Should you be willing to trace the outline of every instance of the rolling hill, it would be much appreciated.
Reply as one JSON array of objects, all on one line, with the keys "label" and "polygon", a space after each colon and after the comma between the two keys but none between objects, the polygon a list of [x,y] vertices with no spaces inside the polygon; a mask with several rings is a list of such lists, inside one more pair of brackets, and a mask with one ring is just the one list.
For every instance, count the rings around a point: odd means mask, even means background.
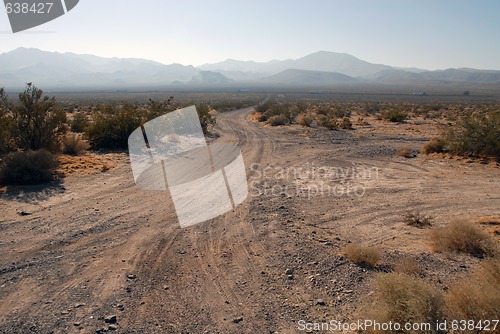
[{"label": "rolling hill", "polygon": [[333,72],[317,71],[293,69],[289,69],[269,77],[263,79],[263,81],[269,82],[286,84],[307,85],[329,85],[353,83],[357,82],[357,80],[353,78],[343,74]]},{"label": "rolling hill", "polygon": [[488,84],[500,84],[500,71],[464,68],[430,71],[413,68],[404,69],[378,64],[373,64],[359,59],[349,54],[320,51],[297,59],[277,60],[266,62],[242,61],[231,59],[218,63],[198,66],[175,64],[166,65],[151,60],[130,58],[105,58],[92,55],[85,55],[70,53],[49,52],[36,49],[19,48],[12,51],[0,54],[0,87],[5,87],[12,90],[24,87],[26,82],[33,82],[46,89],[73,90],[99,89],[108,90],[131,88],[140,89],[154,89],[182,84],[186,86],[214,85],[218,84],[233,85],[248,83],[254,85],[265,84],[328,85],[368,83],[373,84],[421,85],[449,83]]}]

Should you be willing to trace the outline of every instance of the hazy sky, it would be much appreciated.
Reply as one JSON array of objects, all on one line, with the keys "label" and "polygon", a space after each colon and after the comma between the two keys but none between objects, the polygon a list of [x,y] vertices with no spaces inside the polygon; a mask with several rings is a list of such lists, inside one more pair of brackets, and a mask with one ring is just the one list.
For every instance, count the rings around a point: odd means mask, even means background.
[{"label": "hazy sky", "polygon": [[0,7],[0,53],[20,47],[33,47],[51,51],[83,53],[106,56],[147,58],[168,64],[175,63],[199,65],[228,59],[266,61],[277,59],[297,58],[319,50],[348,53],[367,61],[395,66],[440,69],[452,67],[469,67],[500,70],[500,0],[315,0],[269,0],[265,1],[211,0],[196,1],[138,0],[80,0],[78,6],[64,16],[46,24],[21,33],[12,35],[5,10]]}]

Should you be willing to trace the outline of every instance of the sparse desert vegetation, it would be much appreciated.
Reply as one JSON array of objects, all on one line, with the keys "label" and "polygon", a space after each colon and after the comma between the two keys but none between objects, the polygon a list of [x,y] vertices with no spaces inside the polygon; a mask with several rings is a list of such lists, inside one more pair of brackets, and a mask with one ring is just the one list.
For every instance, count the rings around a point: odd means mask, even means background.
[{"label": "sparse desert vegetation", "polygon": [[365,246],[355,243],[351,243],[344,247],[343,251],[346,257],[351,261],[359,265],[365,266],[371,268],[376,267],[380,260],[382,255],[382,251],[377,247],[373,247]]},{"label": "sparse desert vegetation", "polygon": [[492,109],[475,112],[468,112],[462,115],[458,115],[456,120],[450,125],[444,129],[438,138],[434,138],[423,147],[422,152],[425,154],[447,152],[457,155],[476,157],[491,157],[500,162],[500,110]]},{"label": "sparse desert vegetation", "polygon": [[0,184],[8,185],[17,184],[23,185],[28,184],[35,184],[47,182],[54,179],[53,173],[58,164],[54,155],[47,150],[43,149],[36,151],[29,150],[9,153],[3,160],[0,170]]},{"label": "sparse desert vegetation", "polygon": [[394,272],[402,274],[411,275],[418,277],[421,275],[422,271],[421,265],[418,262],[415,257],[410,255],[407,255],[400,258],[395,261],[392,267],[393,267]]},{"label": "sparse desert vegetation", "polygon": [[[83,107],[73,103],[71,107],[64,107],[53,97],[44,96],[43,91],[29,82],[23,92],[19,94],[17,103],[8,99],[4,89],[0,88],[0,157],[5,156],[0,162],[0,171],[3,176],[0,183],[7,184],[24,184],[48,182],[55,177],[52,173],[57,165],[49,161],[57,162],[57,157],[48,154],[81,155],[90,148],[95,150],[104,149],[126,149],[129,135],[147,121],[181,107],[180,105],[170,103],[171,99],[163,101],[155,101],[150,99],[144,104],[124,102],[118,104],[104,103]],[[210,107],[206,104],[199,104],[197,108],[202,130],[208,134],[210,126],[216,124]],[[228,109],[231,103],[225,102],[224,107]],[[30,166],[34,163],[39,165]]]},{"label": "sparse desert vegetation", "polygon": [[419,211],[411,211],[402,216],[406,224],[412,226],[420,228],[430,227],[432,224],[433,218],[430,216],[421,214]]},{"label": "sparse desert vegetation", "polygon": [[[418,278],[399,273],[381,273],[376,275],[373,284],[374,289],[373,304],[370,304],[370,311],[365,315],[367,319],[374,319],[381,323],[416,324],[432,324],[431,328],[427,330],[423,328],[416,331],[402,329],[396,332],[407,333],[417,332],[422,333],[435,333],[434,323],[439,320],[441,321],[444,317],[443,297],[441,292],[436,288],[422,280]],[[388,333],[393,331],[384,331]]]},{"label": "sparse desert vegetation", "polygon": [[[213,332],[215,318],[222,332],[281,332],[296,326],[297,319],[322,320],[326,314],[348,320],[371,318],[378,321],[427,321],[493,317],[498,311],[498,246],[497,219],[456,227],[455,216],[474,223],[474,217],[496,217],[498,210],[498,163],[475,159],[484,153],[453,154],[444,134],[458,124],[488,129],[482,138],[490,138],[496,127],[489,117],[487,121],[459,123],[468,112],[490,115],[498,106],[489,102],[464,102],[462,96],[446,101],[431,97],[387,97],[307,93],[266,94],[165,92],[161,93],[58,95],[54,107],[65,112],[66,119],[54,129],[54,144],[43,172],[30,170],[41,151],[29,151],[17,145],[12,110],[18,103],[14,95],[0,104],[0,164],[10,172],[0,190],[3,261],[0,266],[5,303],[0,331],[38,332],[110,329],[104,319],[115,314],[118,330],[160,328],[165,331]],[[259,174],[268,176],[251,185],[261,191],[233,211],[206,223],[179,231],[169,193],[135,188],[125,147],[129,132],[147,121],[172,110],[196,103],[205,132],[220,133],[220,140],[239,141],[246,163],[258,163],[263,170],[247,164],[249,183]],[[334,186],[363,187],[362,196],[320,191]],[[358,180],[359,174],[349,174],[352,166],[378,169],[377,176]],[[297,172],[284,179],[271,172],[287,166]],[[17,183],[36,183],[64,176],[59,182],[30,186]],[[255,105],[264,100],[257,108],[227,112],[234,107]],[[33,303],[23,304],[17,293],[29,295]],[[165,140],[179,143],[180,137],[171,134]],[[193,314],[194,324],[182,319],[187,313]],[[389,115],[405,114],[404,119],[390,119]],[[285,194],[266,191],[286,188]],[[22,162],[9,163],[14,156]],[[269,315],[263,319],[261,309]]]},{"label": "sparse desert vegetation", "polygon": [[459,220],[455,220],[445,226],[433,230],[431,236],[433,244],[434,250],[438,252],[455,252],[464,253],[479,257],[492,256],[497,253],[497,246],[490,236],[483,231],[477,226],[469,222]]},{"label": "sparse desert vegetation", "polygon": [[[485,257],[473,271],[463,275],[452,283],[450,287],[444,290],[427,278],[421,265],[414,256],[406,255],[398,258],[391,266],[392,272],[375,274],[371,286],[375,293],[364,301],[362,307],[363,316],[375,319],[381,323],[418,324],[430,324],[429,328],[421,328],[417,330],[410,328],[402,328],[398,332],[404,333],[423,332],[433,333],[441,331],[435,325],[437,321],[441,322],[445,321],[458,323],[464,319],[472,321],[476,324],[487,319],[495,319],[500,310],[500,294],[498,288],[500,281],[500,262],[495,247],[495,242],[479,228],[473,225],[459,221],[453,221],[447,226],[437,229],[430,236],[436,251],[460,252],[472,256]],[[474,332],[478,329],[469,327],[463,332]]]},{"label": "sparse desert vegetation", "polygon": [[451,286],[445,297],[447,312],[451,319],[469,319],[478,322],[483,319],[496,319],[500,313],[500,291],[498,288],[500,285],[500,259],[497,257],[484,260],[479,267],[469,277],[463,277]]},{"label": "sparse desert vegetation", "polygon": [[90,148],[90,145],[85,141],[84,140],[81,135],[74,133],[73,134],[69,134],[63,137],[62,140],[62,151],[64,154],[73,155],[79,155],[81,154]]}]

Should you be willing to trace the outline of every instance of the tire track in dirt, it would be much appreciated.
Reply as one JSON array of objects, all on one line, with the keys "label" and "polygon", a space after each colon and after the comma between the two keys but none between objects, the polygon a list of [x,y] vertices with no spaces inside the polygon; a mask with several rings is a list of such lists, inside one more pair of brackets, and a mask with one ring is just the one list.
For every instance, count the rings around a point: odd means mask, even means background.
[{"label": "tire track in dirt", "polygon": [[[498,213],[499,172],[487,166],[469,166],[451,161],[435,161],[418,158],[409,160],[385,155],[377,147],[391,147],[391,140],[376,137],[359,141],[352,132],[331,132],[317,128],[285,127],[269,128],[250,121],[252,108],[217,115],[218,127],[222,135],[217,141],[238,144],[242,150],[248,177],[253,181],[259,174],[250,166],[299,168],[313,162],[317,166],[349,168],[353,163],[380,168],[380,178],[366,181],[367,192],[362,198],[332,197],[321,193],[308,199],[300,194],[291,196],[251,196],[233,211],[204,223],[182,230],[178,225],[172,201],[167,192],[143,191],[134,186],[128,161],[125,156],[118,167],[106,173],[82,177],[74,176],[66,178],[63,190],[38,204],[19,203],[12,199],[0,199],[6,218],[1,218],[0,261],[0,333],[56,332],[61,333],[95,333],[96,329],[107,327],[103,320],[104,315],[117,314],[119,331],[126,333],[230,333],[294,332],[296,319],[320,320],[326,316],[347,318],[355,307],[357,294],[367,293],[366,273],[340,256],[341,247],[350,241],[414,252],[426,251],[427,231],[406,226],[399,217],[410,208],[436,216],[436,226],[441,225],[455,215],[471,217]],[[270,177],[270,185],[282,186],[297,180],[282,180]],[[338,300],[331,293],[343,289],[354,291]],[[291,279],[284,274],[287,268],[296,269]],[[32,215],[18,216],[19,209],[29,211]],[[367,152],[375,158],[360,156],[354,152]],[[320,297],[328,303],[323,306],[314,303]],[[303,179],[305,185],[312,181]]]}]

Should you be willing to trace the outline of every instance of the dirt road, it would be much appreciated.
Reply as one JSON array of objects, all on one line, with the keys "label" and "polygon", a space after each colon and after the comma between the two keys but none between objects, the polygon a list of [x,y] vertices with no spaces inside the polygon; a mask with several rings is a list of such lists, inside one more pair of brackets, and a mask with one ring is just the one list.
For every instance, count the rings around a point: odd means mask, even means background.
[{"label": "dirt road", "polygon": [[409,210],[417,210],[435,217],[435,225],[443,225],[454,217],[473,219],[500,213],[500,175],[498,167],[460,161],[423,158],[407,159],[394,155],[394,149],[404,145],[419,148],[426,138],[418,135],[374,134],[362,130],[334,131],[296,127],[267,128],[250,120],[251,108],[218,115],[219,140],[238,143],[242,150],[248,174],[251,196],[232,212],[202,224],[183,229],[177,223],[172,201],[168,193],[142,190],[134,186],[127,155],[117,155],[116,167],[100,174],[70,176],[61,183],[43,187],[9,189],[0,199],[0,333],[91,333],[111,331],[127,333],[296,333],[298,320],[320,321],[356,319],[355,311],[359,300],[370,292],[369,282],[373,273],[351,263],[342,256],[340,249],[350,241],[383,247],[387,261],[398,253],[413,253],[426,260],[426,269],[433,280],[444,286],[473,261],[464,257],[449,258],[431,253],[426,231],[406,226],[400,215]]}]

